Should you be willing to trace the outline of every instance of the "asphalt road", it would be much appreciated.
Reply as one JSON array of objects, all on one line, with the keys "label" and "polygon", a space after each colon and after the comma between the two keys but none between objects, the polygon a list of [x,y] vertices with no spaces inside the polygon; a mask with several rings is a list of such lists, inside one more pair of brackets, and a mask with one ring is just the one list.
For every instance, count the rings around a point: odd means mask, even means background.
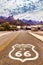
[{"label": "asphalt road", "polygon": [[[0,65],[43,65],[43,46],[42,45],[43,45],[43,42],[31,35],[31,34],[28,33],[28,31],[20,31],[19,34],[13,39],[13,41],[10,42],[10,44],[6,46],[2,51],[0,51]],[[18,32],[16,32],[16,34],[13,32],[13,34],[12,33],[10,35],[6,36],[6,38],[9,37],[11,35],[13,36],[9,38],[13,38]],[[13,57],[13,59],[11,57],[9,57],[11,51],[13,52],[11,53],[11,56]],[[18,50],[20,54],[17,54]],[[33,51],[32,48],[35,50]],[[35,46],[35,48],[32,47]],[[16,48],[13,50],[13,48]],[[26,54],[26,52],[29,52]],[[27,58],[28,60],[25,60]],[[36,59],[35,57],[37,57]],[[22,61],[20,59],[22,59]],[[24,59],[25,61],[23,61]],[[16,45],[18,45],[16,46]],[[12,47],[13,46],[13,48]],[[37,51],[35,52],[35,51]],[[15,58],[17,58],[15,59]],[[29,58],[31,58],[29,59]],[[12,51],[13,50],[13,51]],[[36,53],[37,52],[37,53]],[[19,60],[18,60],[19,59]]]}]

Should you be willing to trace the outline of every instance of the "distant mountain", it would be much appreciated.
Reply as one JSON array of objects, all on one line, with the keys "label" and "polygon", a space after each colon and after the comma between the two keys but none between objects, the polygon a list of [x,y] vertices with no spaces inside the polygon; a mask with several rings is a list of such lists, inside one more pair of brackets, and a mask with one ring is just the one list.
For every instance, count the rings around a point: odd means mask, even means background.
[{"label": "distant mountain", "polygon": [[10,24],[21,25],[25,25],[25,23],[18,19],[16,20],[12,17],[14,16],[10,16],[6,19]]},{"label": "distant mountain", "polygon": [[7,21],[11,24],[13,24],[17,21],[12,17],[14,16],[8,16],[10,17],[6,18],[6,22]]},{"label": "distant mountain", "polygon": [[0,24],[5,22],[6,21],[6,17],[0,16]]},{"label": "distant mountain", "polygon": [[35,23],[31,20],[29,20],[25,23],[28,25],[33,25]]},{"label": "distant mountain", "polygon": [[16,21],[13,17],[13,16],[6,17],[0,16],[0,24],[5,22],[9,22],[10,24],[21,25],[21,26],[24,25],[34,25],[39,24],[43,25],[43,21],[42,21],[38,22],[40,21],[35,21],[34,19],[34,21],[30,19],[31,20],[21,19],[23,20],[17,19]]},{"label": "distant mountain", "polygon": [[30,20],[22,19],[23,22],[27,25],[33,25],[37,24],[37,22],[32,20]]},{"label": "distant mountain", "polygon": [[17,25],[21,25],[21,26],[26,24],[21,20],[17,19],[15,23]]},{"label": "distant mountain", "polygon": [[37,24],[39,24],[43,25],[43,21],[41,21]]},{"label": "distant mountain", "polygon": [[9,22],[10,24],[21,25],[25,25],[25,23],[18,19],[16,20],[12,17],[14,16],[10,16],[6,18],[2,16],[2,18],[0,15],[0,24],[4,23],[5,22]]}]

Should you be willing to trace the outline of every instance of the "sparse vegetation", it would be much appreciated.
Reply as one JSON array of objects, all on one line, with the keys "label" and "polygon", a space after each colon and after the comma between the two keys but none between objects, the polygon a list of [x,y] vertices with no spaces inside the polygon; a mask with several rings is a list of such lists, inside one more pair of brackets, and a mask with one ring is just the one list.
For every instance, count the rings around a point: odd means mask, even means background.
[{"label": "sparse vegetation", "polygon": [[17,30],[17,26],[16,25],[12,25],[12,27],[10,27],[10,30],[15,31],[13,30]]},{"label": "sparse vegetation", "polygon": [[10,30],[10,26],[9,22],[6,22],[4,23],[0,26],[4,27],[4,30]]},{"label": "sparse vegetation", "polygon": [[10,25],[9,22],[6,22],[0,25],[0,31],[10,31],[13,30],[11,31],[17,30],[17,26],[15,25]]},{"label": "sparse vegetation", "polygon": [[0,31],[4,31],[4,27],[1,27],[0,25]]}]

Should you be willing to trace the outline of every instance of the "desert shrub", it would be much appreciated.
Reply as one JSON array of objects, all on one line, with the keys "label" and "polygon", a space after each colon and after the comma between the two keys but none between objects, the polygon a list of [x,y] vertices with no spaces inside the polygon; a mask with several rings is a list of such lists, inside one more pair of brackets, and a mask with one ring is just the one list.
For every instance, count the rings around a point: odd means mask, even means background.
[{"label": "desert shrub", "polygon": [[4,30],[10,30],[10,26],[9,22],[6,22],[4,23],[0,26],[4,27]]},{"label": "desert shrub", "polygon": [[12,25],[12,27],[9,27],[11,28],[9,29],[13,31],[17,29],[17,26],[16,25]]},{"label": "desert shrub", "polygon": [[0,25],[0,31],[4,31],[4,27],[1,27]]}]

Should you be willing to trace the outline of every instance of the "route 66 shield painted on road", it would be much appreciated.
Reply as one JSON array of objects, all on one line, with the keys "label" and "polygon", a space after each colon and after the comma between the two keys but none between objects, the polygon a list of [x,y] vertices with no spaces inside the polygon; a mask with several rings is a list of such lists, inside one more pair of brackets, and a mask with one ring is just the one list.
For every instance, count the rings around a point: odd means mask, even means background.
[{"label": "route 66 shield painted on road", "polygon": [[38,52],[35,50],[35,46],[30,44],[14,44],[16,45],[12,46],[12,49],[9,53],[9,58],[14,60],[18,60],[22,62],[24,62],[28,60],[32,61],[30,60],[36,60],[39,56]]}]

